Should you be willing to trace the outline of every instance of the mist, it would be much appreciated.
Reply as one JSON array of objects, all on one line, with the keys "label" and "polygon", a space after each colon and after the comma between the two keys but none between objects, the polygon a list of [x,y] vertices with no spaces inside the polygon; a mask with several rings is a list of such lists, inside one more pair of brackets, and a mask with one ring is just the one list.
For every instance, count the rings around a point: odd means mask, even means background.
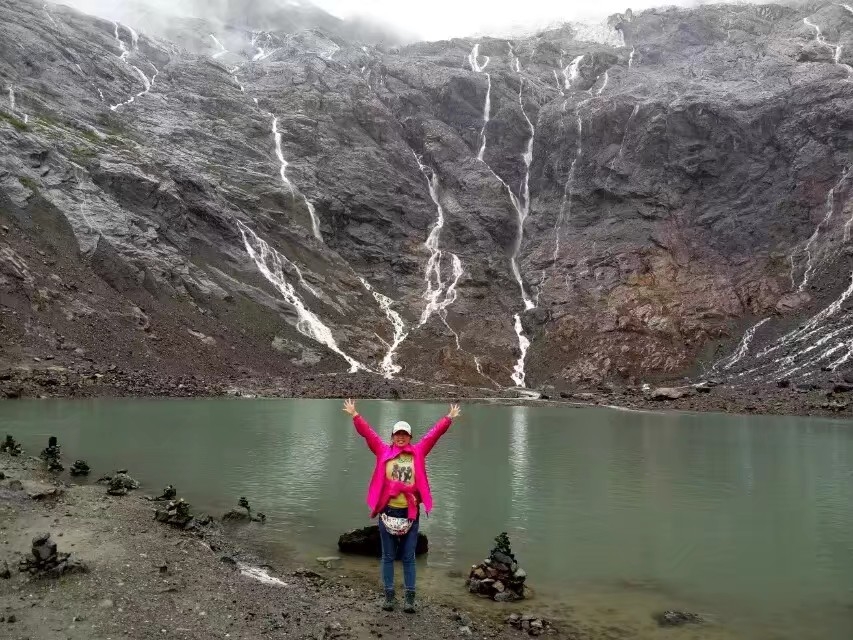
[{"label": "mist", "polygon": [[700,0],[684,0],[673,2],[602,0],[594,3],[578,0],[559,2],[547,0],[433,0],[428,3],[401,2],[397,0],[316,0],[312,3],[295,0],[117,0],[66,0],[62,2],[87,13],[131,24],[165,22],[172,17],[198,18],[215,23],[279,29],[278,21],[285,20],[289,27],[316,27],[359,39],[395,43],[419,40],[437,40],[455,37],[492,35],[499,36],[527,34],[539,29],[565,22],[601,22],[610,14],[622,12],[629,7],[636,12],[656,6],[694,6],[713,3]]}]

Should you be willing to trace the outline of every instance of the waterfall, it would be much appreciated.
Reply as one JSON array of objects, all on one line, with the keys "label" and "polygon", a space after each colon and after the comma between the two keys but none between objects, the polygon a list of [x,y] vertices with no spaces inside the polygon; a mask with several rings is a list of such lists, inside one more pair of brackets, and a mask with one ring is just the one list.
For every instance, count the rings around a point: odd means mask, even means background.
[{"label": "waterfall", "polygon": [[511,202],[517,214],[518,230],[510,262],[512,272],[516,279],[519,286],[525,310],[534,309],[535,305],[526,292],[517,262],[523,241],[524,225],[529,213],[530,198],[529,193],[529,172],[532,159],[532,153],[535,134],[535,130],[524,109],[522,99],[523,79],[519,91],[519,102],[521,110],[530,130],[530,136],[522,156],[525,167],[525,173],[518,198],[512,191],[509,186],[491,169],[492,174],[497,177],[507,190]]},{"label": "waterfall", "polygon": [[358,276],[359,279],[366,290],[370,292],[381,308],[385,313],[393,328],[393,336],[391,344],[386,343],[388,350],[381,363],[379,369],[385,378],[389,379],[393,379],[394,374],[399,373],[402,367],[394,363],[394,358],[396,351],[399,346],[406,338],[408,334],[405,330],[405,324],[401,316],[396,311],[391,308],[394,303],[392,299],[374,290],[372,286],[363,278]]},{"label": "waterfall", "polygon": [[138,39],[139,37],[137,32],[132,28],[126,25],[121,25],[130,33],[131,37],[132,47],[134,50],[138,49]]},{"label": "waterfall", "polygon": [[850,348],[853,343],[853,324],[850,312],[843,309],[853,294],[853,274],[851,274],[851,282],[835,301],[810,318],[808,321],[777,339],[756,354],[753,358],[756,362],[755,366],[736,375],[737,379],[752,375],[753,379],[784,378],[797,374],[804,379],[817,372],[818,368],[830,369],[849,360]]},{"label": "waterfall", "polygon": [[16,110],[16,101],[15,94],[13,86],[10,85],[8,88],[8,94],[11,112]]},{"label": "waterfall", "polygon": [[114,36],[119,46],[120,52],[120,59],[124,62],[126,62],[130,52],[125,44],[121,39],[119,32],[119,23],[114,21]]},{"label": "waterfall", "polygon": [[288,163],[284,157],[282,149],[282,135],[278,128],[278,118],[274,116],[272,122],[272,130],[274,138],[275,148],[275,152],[280,164],[280,171],[279,171],[282,182],[292,195],[294,191],[292,184],[286,176],[286,170],[289,163]]},{"label": "waterfall", "polygon": [[[512,199],[518,215],[518,233],[511,261],[511,267],[519,285],[525,310],[533,309],[537,305],[528,297],[524,288],[518,264],[518,257],[523,242],[524,224],[530,209],[529,177],[533,154],[533,148],[535,137],[535,127],[525,112],[523,100],[523,89],[524,83],[522,77],[519,90],[519,104],[524,118],[530,130],[530,135],[523,156],[525,171],[520,199]],[[514,319],[514,326],[519,342],[520,356],[514,367],[511,377],[518,387],[525,387],[525,359],[530,342],[524,334],[519,314],[515,314]]]},{"label": "waterfall", "polygon": [[111,105],[110,109],[114,111],[123,106],[129,105],[134,102],[136,98],[143,97],[149,93],[159,72],[157,68],[153,64],[149,62],[149,65],[155,70],[153,75],[150,80],[141,69],[125,60],[125,63],[129,65],[131,69],[135,71],[143,83],[144,90],[132,96],[124,102],[115,105]]},{"label": "waterfall", "polygon": [[604,74],[604,80],[601,86],[596,93],[596,96],[600,96],[603,92],[606,87],[607,87],[609,80],[609,72],[607,69]]},{"label": "waterfall", "polygon": [[48,9],[48,6],[46,2],[43,6],[43,9],[48,18],[53,25],[54,27],[59,28],[59,26],[56,22]]},{"label": "waterfall", "polygon": [[[114,111],[123,106],[129,105],[139,98],[149,93],[159,72],[156,66],[149,62],[149,64],[154,70],[154,74],[150,80],[143,71],[138,67],[129,62],[130,51],[120,36],[119,31],[120,24],[114,21],[114,37],[119,47],[120,51],[119,59],[131,68],[141,78],[143,85],[143,91],[130,96],[128,100],[114,105],[110,105],[110,109]],[[136,31],[126,25],[122,25],[131,35],[133,49],[138,49],[138,35]]]},{"label": "waterfall", "polygon": [[735,364],[744,358],[748,352],[749,347],[757,329],[771,319],[769,317],[761,320],[748,329],[744,334],[738,346],[733,354],[719,361],[712,366],[712,371],[716,370],[719,366],[724,371],[729,369]]},{"label": "waterfall", "polygon": [[[524,225],[529,212],[530,203],[529,184],[529,176],[533,155],[533,147],[535,136],[535,128],[525,112],[523,101],[523,77],[520,84],[519,95],[519,104],[524,118],[530,130],[530,135],[522,155],[525,168],[525,174],[517,196],[506,182],[496,174],[484,160],[484,154],[486,145],[485,128],[489,118],[491,82],[489,74],[486,74],[488,85],[484,114],[484,124],[481,134],[481,145],[478,155],[478,160],[483,161],[491,173],[505,188],[517,215],[518,231],[510,260],[511,270],[519,286],[525,310],[531,310],[536,306],[525,289],[518,264],[518,258],[523,242]],[[520,315],[515,314],[515,329],[518,336],[521,356],[515,366],[511,377],[517,386],[524,387],[525,375],[524,365],[529,341],[523,334]],[[467,59],[473,71],[478,73],[483,71],[489,63],[488,56],[482,65],[479,64],[479,44],[475,44]]]},{"label": "waterfall", "polygon": [[244,224],[238,220],[237,225],[242,237],[246,251],[255,263],[259,271],[276,289],[287,304],[293,308],[297,315],[296,330],[303,335],[325,346],[343,358],[350,366],[350,373],[369,369],[354,359],[339,348],[331,331],[302,301],[291,284],[285,279],[283,265],[286,259]]},{"label": "waterfall", "polygon": [[827,44],[819,26],[813,23],[807,18],[803,18],[804,24],[815,30],[815,40],[820,44],[825,45]]},{"label": "waterfall", "polygon": [[301,191],[295,188],[286,175],[286,171],[289,164],[284,157],[282,146],[282,134],[278,127],[278,118],[272,115],[272,130],[275,143],[275,153],[280,165],[279,175],[283,184],[292,196],[300,195],[309,213],[313,234],[316,239],[322,242],[323,240],[320,228],[320,221],[314,206]]},{"label": "waterfall", "polygon": [[278,47],[269,51],[259,45],[258,42],[263,34],[267,46],[270,44],[271,38],[270,34],[259,32],[252,32],[251,45],[257,51],[252,58],[252,62],[262,61],[268,58],[278,51]]},{"label": "waterfall", "polygon": [[[822,230],[830,221],[836,211],[835,200],[836,193],[838,192],[853,171],[853,166],[846,169],[836,184],[828,192],[825,203],[826,213],[807,241],[803,251],[806,255],[806,266],[800,283],[796,290],[800,292],[804,291],[814,273],[817,263],[813,256],[814,246]],[[849,219],[844,228],[844,242],[848,241],[851,222]],[[798,252],[796,251],[791,257],[792,269],[794,262],[794,258]]]},{"label": "waterfall", "polygon": [[438,246],[445,219],[438,191],[439,185],[436,171],[426,166],[418,155],[413,153],[421,173],[426,177],[429,193],[436,207],[437,218],[424,244],[430,254],[425,270],[424,278],[426,287],[422,297],[426,302],[418,326],[423,326],[429,319],[433,313],[438,313],[448,328],[456,335],[454,331],[447,325],[446,316],[446,310],[458,297],[456,287],[463,273],[462,263],[456,254],[450,253],[453,280],[446,288],[442,277],[441,264],[443,253]]},{"label": "waterfall", "polygon": [[577,134],[578,138],[576,152],[575,156],[571,164],[564,190],[559,213],[555,227],[555,245],[552,260],[553,264],[557,262],[559,250],[561,229],[565,213],[571,214],[572,194],[572,187],[575,175],[576,166],[582,155],[582,120],[578,112],[577,119]]},{"label": "waterfall", "polygon": [[530,345],[530,341],[526,337],[523,332],[520,316],[519,314],[514,314],[514,327],[519,341],[520,355],[518,360],[514,367],[511,377],[517,387],[525,388],[525,362],[527,351]]},{"label": "waterfall", "polygon": [[228,52],[224,45],[220,42],[214,34],[209,34],[209,36],[219,48],[219,51],[212,56],[215,60]]},{"label": "waterfall", "polygon": [[510,62],[510,69],[515,71],[517,73],[521,73],[520,62],[519,58],[515,55],[513,46],[511,42],[506,42],[509,50]]},{"label": "waterfall", "polygon": [[559,78],[556,70],[552,70],[552,71],[555,81],[557,88],[561,95],[565,95]]},{"label": "waterfall", "polygon": [[[490,74],[486,72],[487,84],[487,90],[484,107],[483,116],[483,124],[480,134],[480,146],[478,152],[478,160],[483,160],[484,155],[486,148],[486,130],[490,117],[490,104],[491,82]],[[479,63],[479,43],[474,45],[472,50],[468,57],[468,60],[472,70],[477,73],[483,72],[489,63],[490,58],[485,55],[485,61],[481,66]]]},{"label": "waterfall", "polygon": [[569,90],[577,79],[579,75],[579,64],[584,60],[584,55],[580,55],[573,59],[571,63],[563,69],[564,85],[565,90]]}]

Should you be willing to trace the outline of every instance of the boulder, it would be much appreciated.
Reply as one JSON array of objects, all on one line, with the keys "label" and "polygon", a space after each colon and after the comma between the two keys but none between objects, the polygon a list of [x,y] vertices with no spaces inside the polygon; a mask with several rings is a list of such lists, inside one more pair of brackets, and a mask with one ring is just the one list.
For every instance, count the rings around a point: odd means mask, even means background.
[{"label": "boulder", "polygon": [[[378,525],[373,525],[357,529],[341,534],[338,541],[338,548],[340,552],[345,553],[380,558],[381,554],[381,541],[379,535]],[[422,555],[428,553],[428,540],[425,534],[419,532],[416,548],[416,555]]]},{"label": "boulder", "polygon": [[652,400],[674,400],[691,395],[691,390],[688,388],[681,388],[659,387],[651,391],[650,396]]},{"label": "boulder", "polygon": [[776,310],[781,313],[789,313],[797,310],[803,307],[811,301],[811,296],[805,292],[793,292],[782,295],[776,304]]}]

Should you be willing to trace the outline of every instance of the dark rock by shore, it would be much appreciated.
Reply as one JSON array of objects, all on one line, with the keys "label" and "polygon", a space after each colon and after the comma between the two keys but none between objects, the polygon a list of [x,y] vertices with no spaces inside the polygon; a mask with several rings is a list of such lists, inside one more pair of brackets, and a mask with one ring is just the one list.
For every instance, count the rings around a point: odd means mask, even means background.
[{"label": "dark rock by shore", "polygon": [[[358,529],[341,534],[338,541],[339,552],[378,558],[381,557],[381,542],[378,525],[372,525]],[[429,543],[426,535],[419,532],[415,555],[422,555],[429,552]]]}]

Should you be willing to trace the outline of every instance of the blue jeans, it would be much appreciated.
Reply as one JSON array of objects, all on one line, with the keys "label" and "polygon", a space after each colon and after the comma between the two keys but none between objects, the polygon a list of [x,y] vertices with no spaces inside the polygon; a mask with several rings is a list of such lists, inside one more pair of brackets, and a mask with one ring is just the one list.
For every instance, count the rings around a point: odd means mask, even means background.
[{"label": "blue jeans", "polygon": [[[394,592],[394,562],[398,557],[402,560],[405,591],[415,591],[416,571],[415,558],[419,527],[419,517],[413,523],[409,531],[403,536],[394,535],[388,532],[380,518],[379,523],[379,532],[382,550],[382,556],[380,564],[381,574],[385,591]],[[408,517],[407,509],[387,507],[382,512],[392,517]]]}]

